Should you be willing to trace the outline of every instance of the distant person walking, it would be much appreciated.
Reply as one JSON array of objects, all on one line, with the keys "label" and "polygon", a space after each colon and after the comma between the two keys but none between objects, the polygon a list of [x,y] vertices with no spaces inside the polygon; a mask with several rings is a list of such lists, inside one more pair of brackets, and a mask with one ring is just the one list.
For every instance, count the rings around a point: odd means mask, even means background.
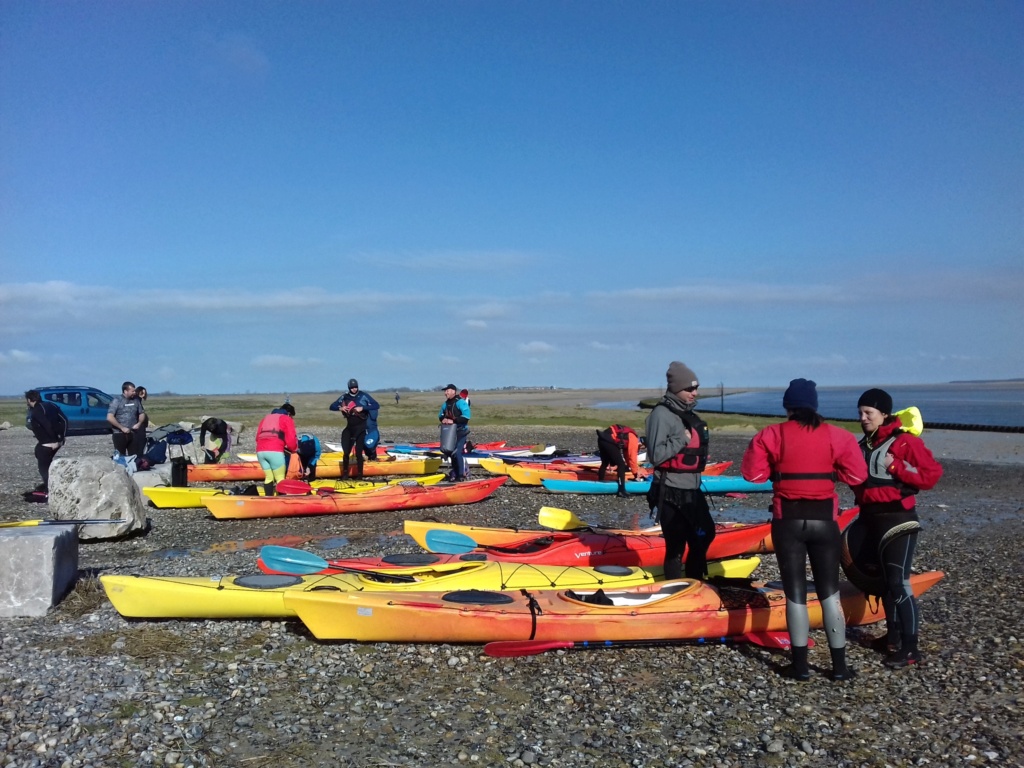
[{"label": "distant person walking", "polygon": [[683,576],[683,556],[685,552],[685,576],[692,579],[705,579],[707,570],[706,554],[717,532],[705,497],[700,488],[702,472],[707,463],[709,440],[708,426],[693,410],[698,398],[699,381],[697,375],[682,362],[673,361],[666,372],[667,390],[646,419],[646,442],[648,459],[655,468],[647,502],[657,511],[666,545],[664,569],[666,579],[677,579]]},{"label": "distant person walking", "polygon": [[872,646],[887,653],[886,666],[900,668],[921,662],[918,644],[920,621],[918,604],[910,585],[911,568],[920,526],[915,507],[915,496],[919,491],[932,489],[942,476],[943,469],[920,438],[904,430],[899,416],[893,415],[892,396],[884,390],[875,388],[864,392],[858,400],[858,413],[864,437],[859,442],[868,468],[867,480],[853,489],[860,509],[859,521],[864,525],[868,552],[876,554],[884,582],[883,606],[886,618],[887,634],[878,638]]},{"label": "distant person walking", "polygon": [[261,420],[257,428],[256,439],[257,458],[265,474],[264,495],[276,495],[276,484],[286,478],[290,454],[298,451],[298,443],[294,421],[295,409],[289,402],[275,409]]},{"label": "distant person walking", "polygon": [[145,448],[146,439],[145,426],[148,420],[142,402],[138,397],[135,385],[128,380],[122,383],[122,394],[113,398],[108,408],[107,421],[113,429],[112,441],[114,450],[125,456],[138,456]]},{"label": "distant person walking", "polygon": [[601,460],[598,472],[598,481],[604,481],[606,469],[610,466],[616,466],[618,486],[617,496],[622,497],[628,497],[625,487],[627,467],[632,473],[635,480],[639,474],[638,452],[639,446],[639,440],[636,431],[627,426],[614,424],[603,430],[597,430],[598,444],[598,450]]},{"label": "distant person walking", "polygon": [[[438,418],[443,429],[446,424],[454,426],[456,437],[455,445],[450,453],[451,469],[448,479],[452,481],[460,481],[467,478],[467,466],[465,456],[465,449],[467,440],[470,433],[469,422],[471,415],[470,405],[458,395],[458,391],[454,384],[447,384],[444,391],[445,400],[439,409]],[[442,440],[442,451],[445,451]]]},{"label": "distant person walking", "polygon": [[53,403],[43,401],[38,390],[25,391],[25,399],[28,410],[31,430],[37,441],[34,453],[42,482],[35,488],[36,492],[48,495],[49,468],[58,451],[65,443],[68,422],[61,409]]},{"label": "distant person walking", "polygon": [[839,594],[841,538],[837,521],[839,502],[835,487],[837,479],[853,487],[862,484],[867,477],[867,468],[856,440],[850,432],[826,423],[817,412],[818,402],[815,382],[803,378],[792,380],[782,399],[789,421],[771,425],[758,432],[750,442],[742,458],[741,473],[750,482],[773,481],[772,536],[786,600],[787,627],[791,640],[792,664],[782,672],[796,680],[808,680],[810,676],[808,657],[809,620],[807,606],[806,564],[809,559],[832,660],[831,678],[837,681],[850,679],[855,674],[846,665],[846,627]]},{"label": "distant person walking", "polygon": [[329,406],[331,411],[340,411],[346,420],[346,425],[342,432],[341,439],[343,455],[342,472],[342,479],[349,477],[350,453],[355,448],[356,472],[353,476],[359,478],[363,476],[364,457],[368,427],[371,420],[376,433],[376,417],[380,406],[374,398],[360,389],[358,381],[353,378],[348,381],[348,391]]},{"label": "distant person walking", "polygon": [[397,391],[394,393],[394,397],[396,406],[399,405],[400,397],[399,393]]}]

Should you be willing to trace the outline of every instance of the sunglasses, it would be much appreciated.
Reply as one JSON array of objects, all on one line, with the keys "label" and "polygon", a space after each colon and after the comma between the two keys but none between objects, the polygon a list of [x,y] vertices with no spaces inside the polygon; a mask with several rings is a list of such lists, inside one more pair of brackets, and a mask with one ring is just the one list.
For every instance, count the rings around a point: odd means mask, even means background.
[{"label": "sunglasses", "polygon": [[681,391],[689,392],[687,393],[692,393],[696,392],[699,388],[698,386],[692,386],[690,387],[685,388]]}]

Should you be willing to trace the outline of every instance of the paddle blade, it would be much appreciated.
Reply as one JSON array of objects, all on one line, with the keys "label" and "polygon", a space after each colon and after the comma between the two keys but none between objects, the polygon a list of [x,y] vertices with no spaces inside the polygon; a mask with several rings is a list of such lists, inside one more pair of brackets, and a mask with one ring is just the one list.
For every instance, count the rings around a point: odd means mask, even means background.
[{"label": "paddle blade", "polygon": [[59,525],[111,524],[123,523],[126,520],[116,519],[67,519],[65,520],[32,520],[0,523],[0,528],[9,527],[25,527]]},{"label": "paddle blade", "polygon": [[470,537],[460,532],[440,529],[432,529],[426,533],[424,542],[428,551],[445,554],[462,554],[470,552],[478,547],[477,543]]},{"label": "paddle blade", "polygon": [[543,506],[539,511],[538,516],[538,521],[540,525],[551,529],[564,531],[588,527],[573,513],[569,510],[547,506]]},{"label": "paddle blade", "polygon": [[297,549],[273,545],[264,545],[260,551],[260,558],[268,569],[274,572],[298,575],[306,575],[315,574],[331,567],[326,560],[306,551]]},{"label": "paddle blade", "polygon": [[918,436],[924,431],[924,423],[919,409],[915,406],[911,406],[892,415],[899,417],[903,429],[913,435]]},{"label": "paddle blade", "polygon": [[284,495],[306,495],[313,492],[313,487],[308,483],[300,480],[290,479],[287,479],[277,482],[276,489],[278,493]]},{"label": "paddle blade", "polygon": [[[791,645],[790,635],[786,632],[774,631],[762,631],[745,633],[737,638],[762,647],[784,650],[791,650]],[[814,640],[808,636],[807,647],[810,648],[814,647]]]},{"label": "paddle blade", "polygon": [[575,644],[571,641],[528,641],[496,641],[485,644],[483,650],[486,655],[493,657],[516,657],[542,654],[551,650],[572,649]]}]

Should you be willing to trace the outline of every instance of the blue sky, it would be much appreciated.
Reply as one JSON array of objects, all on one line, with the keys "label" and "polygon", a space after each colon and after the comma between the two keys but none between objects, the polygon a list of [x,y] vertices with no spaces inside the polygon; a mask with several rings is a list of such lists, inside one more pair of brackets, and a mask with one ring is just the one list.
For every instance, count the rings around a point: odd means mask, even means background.
[{"label": "blue sky", "polygon": [[174,2],[49,2],[4,0],[0,16],[0,395],[52,383],[83,383],[114,391],[126,377],[158,393],[293,392],[341,389],[352,375],[366,388],[460,386],[662,387],[668,361],[682,359],[708,384],[781,386],[797,375],[832,385],[921,383],[1024,376],[1024,4],[1017,2]]}]

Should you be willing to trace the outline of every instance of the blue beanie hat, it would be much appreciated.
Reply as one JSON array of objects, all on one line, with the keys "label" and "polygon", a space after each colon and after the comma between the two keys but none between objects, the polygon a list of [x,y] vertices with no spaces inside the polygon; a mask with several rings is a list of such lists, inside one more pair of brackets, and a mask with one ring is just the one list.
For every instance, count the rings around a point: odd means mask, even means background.
[{"label": "blue beanie hat", "polygon": [[817,411],[818,401],[815,381],[799,378],[791,381],[783,397],[783,407],[789,410],[794,410],[802,408]]}]

